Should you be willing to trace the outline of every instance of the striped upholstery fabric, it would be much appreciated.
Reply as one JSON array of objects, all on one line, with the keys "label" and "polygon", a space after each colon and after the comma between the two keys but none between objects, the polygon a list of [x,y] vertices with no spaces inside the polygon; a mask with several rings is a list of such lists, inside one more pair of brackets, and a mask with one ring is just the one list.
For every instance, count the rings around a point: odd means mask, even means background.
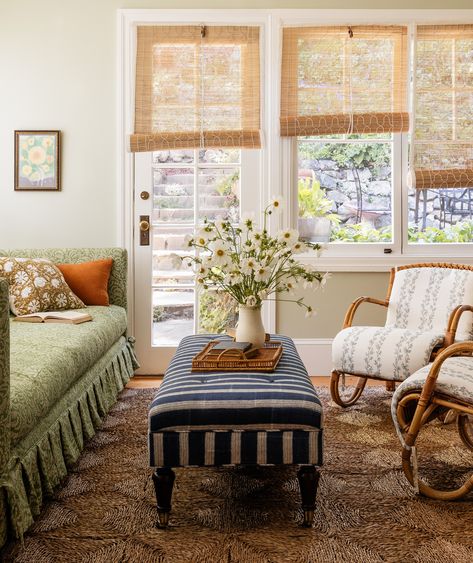
[{"label": "striped upholstery fabric", "polygon": [[191,360],[209,340],[227,338],[220,335],[198,335],[184,338],[179,346],[149,411],[149,442],[150,466],[156,467],[236,465],[322,464],[322,407],[304,366],[290,337],[275,335],[271,339],[283,341],[284,351],[276,370],[271,373],[245,372],[191,372]]}]

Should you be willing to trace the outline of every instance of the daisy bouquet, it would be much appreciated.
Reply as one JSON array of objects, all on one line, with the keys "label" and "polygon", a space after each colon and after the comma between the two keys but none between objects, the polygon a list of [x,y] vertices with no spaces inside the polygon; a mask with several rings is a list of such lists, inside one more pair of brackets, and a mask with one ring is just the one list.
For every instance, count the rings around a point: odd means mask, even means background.
[{"label": "daisy bouquet", "polygon": [[304,303],[303,298],[296,299],[291,298],[296,284],[302,281],[305,287],[316,287],[325,285],[328,274],[323,274],[310,267],[299,262],[295,257],[311,249],[320,250],[320,245],[300,241],[298,231],[293,229],[280,230],[275,237],[270,235],[267,227],[269,216],[281,207],[281,199],[275,198],[263,211],[263,224],[260,229],[252,218],[245,218],[237,227],[229,221],[206,221],[193,237],[188,239],[188,246],[196,249],[196,255],[183,257],[195,270],[197,285],[206,289],[213,288],[230,294],[239,305],[250,307],[260,307],[263,301],[276,294],[283,294],[278,299],[293,302],[306,310],[306,316],[310,316],[314,313],[312,307]]}]

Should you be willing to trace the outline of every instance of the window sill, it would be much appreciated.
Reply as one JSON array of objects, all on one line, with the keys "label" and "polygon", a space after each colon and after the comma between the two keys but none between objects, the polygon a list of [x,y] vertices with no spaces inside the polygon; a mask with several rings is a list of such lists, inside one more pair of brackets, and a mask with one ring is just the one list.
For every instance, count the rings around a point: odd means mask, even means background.
[{"label": "window sill", "polygon": [[307,264],[313,264],[319,271],[338,272],[389,272],[393,267],[402,265],[429,262],[473,264],[473,256],[452,256],[451,254],[447,256],[439,254],[433,255],[418,254],[400,255],[388,255],[379,257],[357,256],[323,256],[318,257],[307,254],[298,258],[301,262]]}]

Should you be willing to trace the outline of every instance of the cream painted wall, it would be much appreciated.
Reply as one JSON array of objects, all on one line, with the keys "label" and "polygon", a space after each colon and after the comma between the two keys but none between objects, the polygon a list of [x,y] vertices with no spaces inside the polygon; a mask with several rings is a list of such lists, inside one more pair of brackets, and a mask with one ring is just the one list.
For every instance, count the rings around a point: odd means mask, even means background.
[{"label": "cream painted wall", "polygon": [[[0,0],[0,247],[26,247],[112,245],[118,243],[116,161],[116,14],[117,8],[318,8],[390,8],[438,8],[444,6],[444,0],[358,0],[354,3],[347,0],[199,0],[152,1],[148,0],[42,0]],[[59,129],[63,131],[62,193],[13,192],[13,130],[30,129]],[[452,0],[448,8],[471,8],[471,0]]]},{"label": "cream painted wall", "polygon": [[[389,273],[350,273],[338,272],[333,274],[324,289],[299,291],[294,298],[304,297],[305,303],[312,305],[317,313],[315,317],[306,319],[303,310],[293,303],[279,302],[277,306],[277,333],[287,334],[294,338],[333,338],[340,329],[348,306],[356,299],[361,296],[367,296],[385,299],[389,280]],[[358,310],[355,319],[355,324],[370,325],[384,324],[386,309],[377,305],[367,304],[362,304]]]},{"label": "cream painted wall", "polygon": [[[21,0],[0,0],[0,247],[98,246],[118,244],[116,161],[116,10],[120,8],[418,8],[443,8],[446,0],[317,0],[179,0],[163,1],[141,0]],[[280,303],[278,329],[295,337],[331,337],[337,331],[348,303],[361,294],[384,295],[387,283],[387,274],[336,274],[324,293],[314,296],[320,317],[305,321],[296,308]],[[30,129],[59,129],[63,131],[62,193],[13,192],[13,130]],[[471,8],[471,0],[450,0],[448,8]],[[379,320],[374,313],[364,317],[367,322]]]}]

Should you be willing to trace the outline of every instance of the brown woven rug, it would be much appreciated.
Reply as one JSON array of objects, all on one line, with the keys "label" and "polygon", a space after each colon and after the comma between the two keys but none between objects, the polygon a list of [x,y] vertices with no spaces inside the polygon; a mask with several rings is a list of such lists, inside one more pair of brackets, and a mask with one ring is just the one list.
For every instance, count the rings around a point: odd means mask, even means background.
[{"label": "brown woven rug", "polygon": [[[25,538],[23,548],[19,543],[10,546],[3,556],[6,561],[43,563],[64,562],[114,563],[119,562],[159,563],[258,563],[289,562],[293,563],[334,562],[367,563],[383,561],[397,562],[473,562],[473,496],[456,503],[437,502],[415,497],[400,470],[400,446],[393,432],[389,409],[389,395],[382,388],[368,388],[357,407],[344,411],[329,404],[327,390],[321,390],[325,411],[325,464],[319,489],[315,527],[309,531],[300,527],[299,495],[294,469],[270,468],[251,471],[228,469],[177,469],[171,525],[168,530],[157,530],[154,493],[147,464],[147,407],[156,390],[125,390],[100,431],[89,444],[63,487],[45,507],[40,518]],[[449,479],[455,480],[473,465],[472,454],[460,445],[454,426],[434,423],[426,431],[425,449],[435,470],[430,477],[434,480],[446,467],[454,467]]]}]

